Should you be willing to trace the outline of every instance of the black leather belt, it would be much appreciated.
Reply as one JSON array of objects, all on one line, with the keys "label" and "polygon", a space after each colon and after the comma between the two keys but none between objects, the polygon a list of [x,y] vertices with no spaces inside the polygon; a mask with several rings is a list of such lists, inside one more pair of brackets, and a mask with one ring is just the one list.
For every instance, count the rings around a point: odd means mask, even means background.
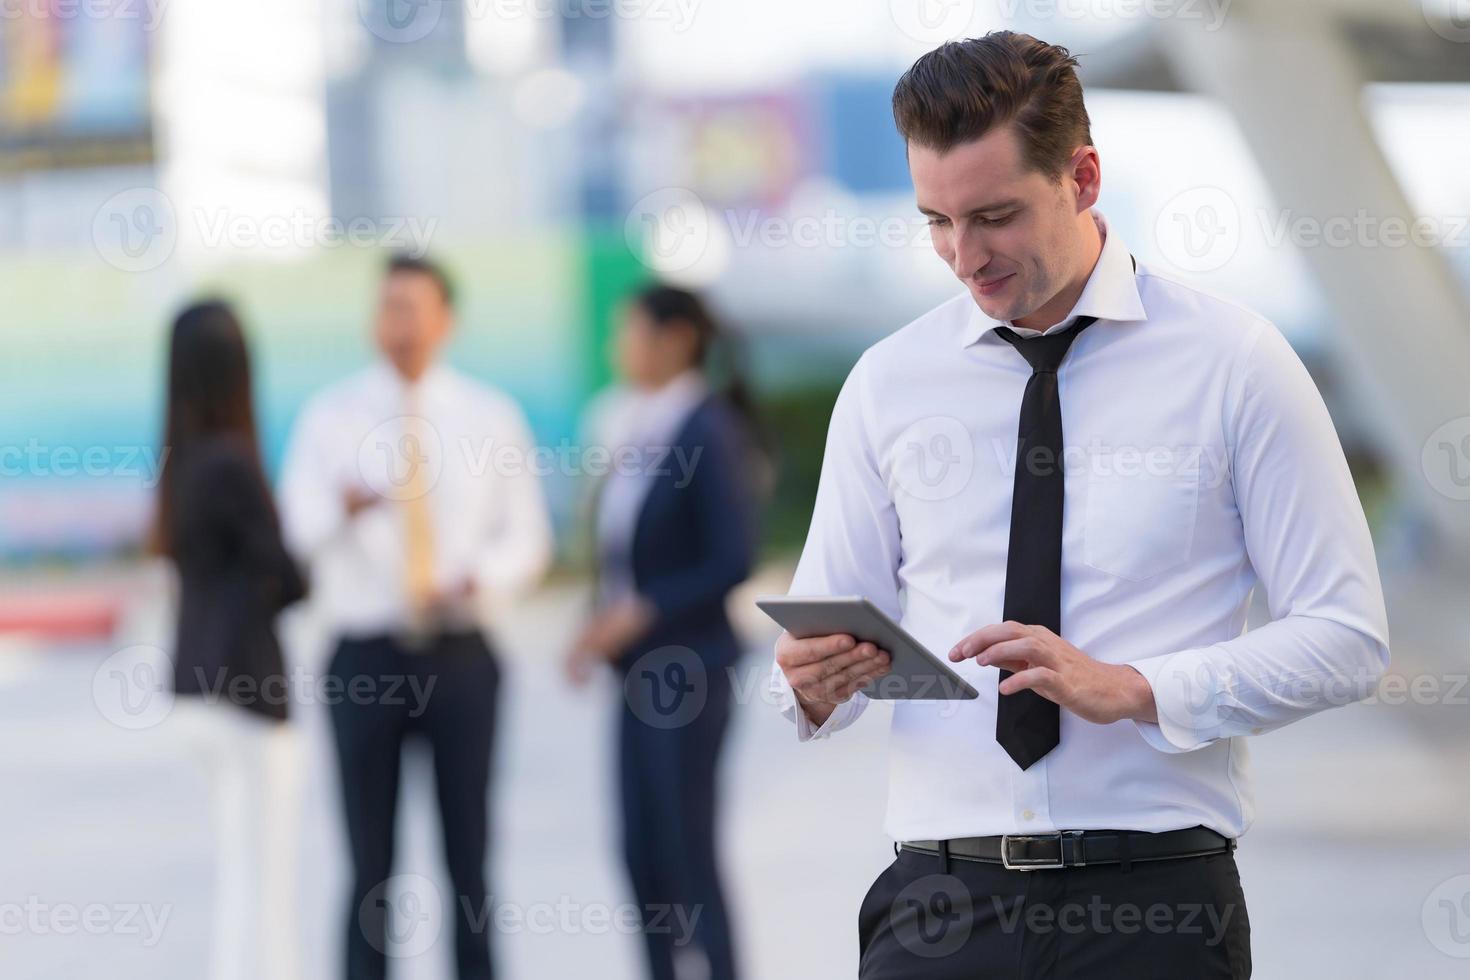
[{"label": "black leather belt", "polygon": [[960,838],[943,841],[924,840],[903,842],[898,847],[915,852],[936,855],[947,853],[949,857],[1002,865],[1011,870],[1056,869],[1089,865],[1184,858],[1232,852],[1237,841],[1202,826],[1183,829],[1163,832],[1102,830],[1064,831],[1039,834]]}]

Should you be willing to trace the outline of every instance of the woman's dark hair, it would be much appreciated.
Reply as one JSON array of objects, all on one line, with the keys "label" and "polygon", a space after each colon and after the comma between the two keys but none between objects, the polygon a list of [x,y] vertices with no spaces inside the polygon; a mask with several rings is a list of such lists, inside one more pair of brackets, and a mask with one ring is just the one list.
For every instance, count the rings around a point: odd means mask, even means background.
[{"label": "woman's dark hair", "polygon": [[692,364],[705,372],[742,419],[755,449],[765,462],[770,460],[770,443],[746,378],[743,351],[733,335],[722,329],[700,296],[680,288],[656,283],[643,287],[631,300],[646,313],[656,328],[669,328],[681,324],[692,328],[697,339]]},{"label": "woman's dark hair", "polygon": [[191,305],[178,314],[172,325],[167,380],[167,401],[164,431],[163,467],[158,486],[156,515],[150,548],[156,553],[170,557],[176,554],[173,532],[178,473],[205,439],[230,438],[247,454],[263,486],[266,482],[260,458],[253,406],[249,355],[241,324],[232,309],[222,301],[210,300]]}]

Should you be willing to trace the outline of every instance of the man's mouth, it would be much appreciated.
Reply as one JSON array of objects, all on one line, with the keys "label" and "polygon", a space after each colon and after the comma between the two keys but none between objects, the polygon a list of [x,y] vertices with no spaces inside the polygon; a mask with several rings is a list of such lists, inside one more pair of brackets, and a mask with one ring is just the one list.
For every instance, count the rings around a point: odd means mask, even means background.
[{"label": "man's mouth", "polygon": [[996,292],[1006,284],[1015,274],[1010,274],[1002,277],[984,282],[978,282],[976,285],[979,292],[983,295],[990,295]]}]

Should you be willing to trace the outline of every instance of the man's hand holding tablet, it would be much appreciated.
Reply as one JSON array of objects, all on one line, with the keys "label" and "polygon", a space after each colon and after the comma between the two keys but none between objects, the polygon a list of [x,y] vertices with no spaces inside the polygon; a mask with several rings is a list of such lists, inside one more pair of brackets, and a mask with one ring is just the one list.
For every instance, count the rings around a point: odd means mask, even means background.
[{"label": "man's hand holding tablet", "polygon": [[777,660],[809,720],[822,725],[836,707],[860,690],[869,697],[884,700],[944,700],[976,698],[977,691],[870,601],[860,596],[770,596],[758,596],[755,604],[787,631],[777,642]]},{"label": "man's hand holding tablet", "polygon": [[788,632],[781,635],[776,644],[776,658],[809,720],[818,727],[827,720],[838,705],[848,700],[864,685],[887,674],[891,666],[890,654],[870,642],[858,642],[851,635],[839,634],[798,638]]}]

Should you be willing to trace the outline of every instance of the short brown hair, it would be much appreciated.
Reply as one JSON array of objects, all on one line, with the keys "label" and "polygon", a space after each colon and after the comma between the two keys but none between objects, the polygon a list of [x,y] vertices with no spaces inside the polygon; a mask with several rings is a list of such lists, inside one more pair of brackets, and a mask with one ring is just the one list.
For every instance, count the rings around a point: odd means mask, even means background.
[{"label": "short brown hair", "polygon": [[415,256],[405,253],[396,253],[388,259],[384,274],[385,278],[398,274],[414,274],[426,276],[432,281],[446,306],[453,308],[455,304],[455,290],[452,280],[441,265],[423,256]]},{"label": "short brown hair", "polygon": [[962,143],[977,139],[996,126],[1013,122],[1020,140],[1024,159],[1029,167],[1056,181],[1077,146],[1091,145],[1090,126],[1075,68],[1078,62],[1067,49],[1022,33],[999,31],[977,38],[949,42],[919,58],[897,82],[892,101],[896,126],[905,140],[943,153]]}]

